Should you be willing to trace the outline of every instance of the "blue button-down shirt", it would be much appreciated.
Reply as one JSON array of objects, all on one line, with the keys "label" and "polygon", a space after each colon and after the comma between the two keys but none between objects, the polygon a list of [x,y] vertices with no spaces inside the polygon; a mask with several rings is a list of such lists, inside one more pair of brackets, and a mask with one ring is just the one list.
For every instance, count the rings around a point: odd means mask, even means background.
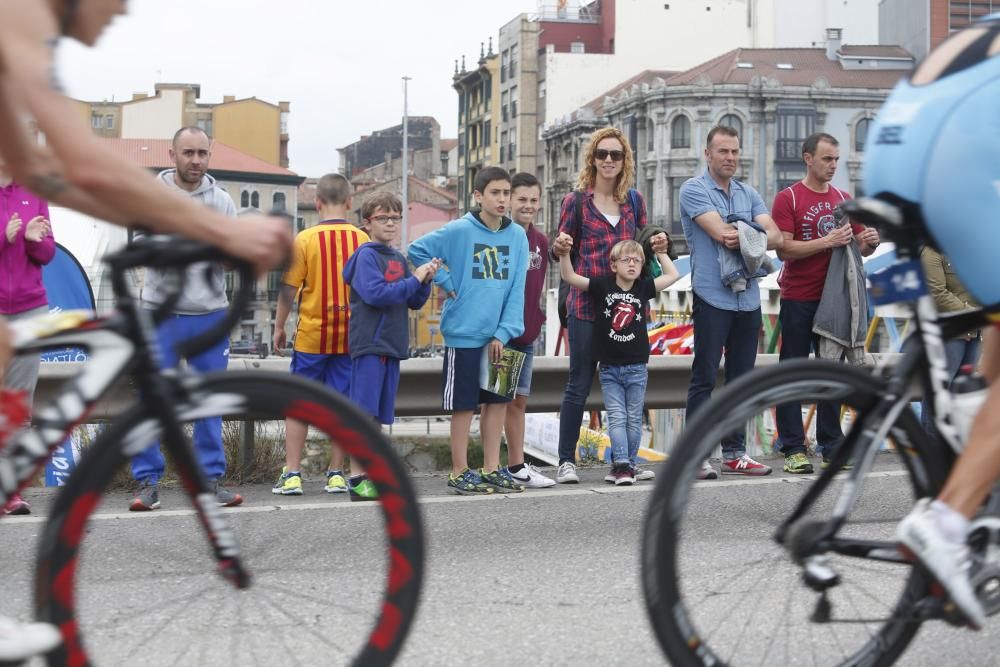
[{"label": "blue button-down shirt", "polygon": [[732,214],[749,221],[762,214],[768,214],[768,210],[761,197],[752,187],[734,179],[730,179],[729,194],[712,178],[707,168],[702,175],[687,180],[680,189],[680,205],[682,226],[689,246],[691,266],[692,288],[697,296],[716,308],[733,311],[752,311],[760,308],[760,297],[758,279],[749,280],[745,291],[736,293],[723,285],[719,260],[720,244],[714,241],[707,231],[695,222],[694,218],[710,211],[717,211],[724,222]]}]

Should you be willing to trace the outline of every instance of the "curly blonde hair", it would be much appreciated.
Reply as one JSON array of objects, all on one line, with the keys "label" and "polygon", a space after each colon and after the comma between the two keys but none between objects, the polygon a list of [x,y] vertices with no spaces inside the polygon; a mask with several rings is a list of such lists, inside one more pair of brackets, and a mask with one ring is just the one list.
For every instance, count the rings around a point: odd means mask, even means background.
[{"label": "curly blonde hair", "polygon": [[633,152],[627,139],[621,131],[613,127],[607,127],[597,130],[592,134],[584,155],[584,163],[579,173],[577,187],[580,191],[586,191],[593,188],[596,179],[595,154],[599,143],[603,140],[609,138],[617,139],[623,147],[624,157],[622,172],[618,175],[613,194],[616,201],[623,204],[626,200],[628,191],[634,183],[635,171]]}]

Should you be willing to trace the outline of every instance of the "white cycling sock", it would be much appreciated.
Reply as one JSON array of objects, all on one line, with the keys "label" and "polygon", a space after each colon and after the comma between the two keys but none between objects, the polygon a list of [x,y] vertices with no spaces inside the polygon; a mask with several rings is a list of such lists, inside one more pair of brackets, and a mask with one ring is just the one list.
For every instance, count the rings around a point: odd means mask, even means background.
[{"label": "white cycling sock", "polygon": [[965,542],[970,522],[966,517],[958,512],[942,501],[935,499],[930,503],[930,508],[933,513],[938,524],[942,529],[949,541],[955,543],[960,544]]}]

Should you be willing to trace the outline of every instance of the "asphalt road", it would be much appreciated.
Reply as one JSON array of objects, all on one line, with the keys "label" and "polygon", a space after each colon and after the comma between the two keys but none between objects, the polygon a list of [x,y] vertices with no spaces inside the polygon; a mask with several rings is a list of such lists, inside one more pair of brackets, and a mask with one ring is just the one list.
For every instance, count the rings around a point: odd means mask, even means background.
[{"label": "asphalt road", "polygon": [[[385,555],[376,508],[324,493],[319,479],[306,482],[306,496],[295,498],[274,497],[264,486],[243,488],[246,506],[228,511],[259,584],[246,594],[229,591],[215,574],[185,497],[174,489],[162,493],[163,509],[146,514],[127,513],[128,494],[107,496],[90,528],[81,560],[80,622],[100,665],[342,665],[369,623]],[[639,532],[652,484],[620,489],[603,483],[604,468],[583,470],[583,483],[505,497],[469,498],[447,495],[443,476],[416,477],[423,505],[429,553],[422,605],[399,665],[666,665],[646,618],[639,581]],[[696,604],[695,623],[734,665],[834,665],[851,642],[867,633],[867,626],[816,627],[807,620],[817,598],[802,587],[785,557],[762,540],[783,508],[801,493],[810,480],[778,473],[765,479],[725,479],[697,483],[681,548],[686,595]],[[0,520],[0,566],[6,578],[0,614],[28,616],[32,557],[52,491],[32,490],[25,496],[35,504],[35,515]],[[898,664],[930,667],[998,665],[998,622],[978,634],[935,623],[926,624]],[[859,506],[860,530],[886,536],[909,503],[906,482],[893,455],[881,455]],[[898,569],[864,571],[833,614],[863,611],[895,599]]]}]

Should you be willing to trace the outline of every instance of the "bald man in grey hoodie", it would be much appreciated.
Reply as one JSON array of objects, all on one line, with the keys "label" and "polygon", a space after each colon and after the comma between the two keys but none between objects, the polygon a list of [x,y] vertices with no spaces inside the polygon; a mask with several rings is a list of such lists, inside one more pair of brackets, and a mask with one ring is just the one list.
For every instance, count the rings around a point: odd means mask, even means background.
[{"label": "bald man in grey hoodie", "polygon": [[[175,345],[212,327],[224,317],[229,304],[226,294],[224,269],[221,264],[203,262],[187,267],[183,290],[171,314],[158,328],[163,367],[176,367],[180,362]],[[235,217],[237,213],[233,200],[207,172],[211,151],[211,140],[203,130],[197,127],[187,127],[179,129],[173,139],[170,156],[176,167],[162,172],[157,177],[160,182],[229,217]],[[196,421],[193,438],[196,452],[207,477],[213,481],[219,506],[235,506],[243,503],[240,495],[218,485],[219,478],[226,472],[226,461],[221,434],[221,417]],[[147,511],[159,508],[158,485],[166,466],[158,442],[146,449],[132,458],[132,475],[139,483],[139,489],[129,508],[133,511]],[[224,370],[228,367],[229,347],[227,340],[221,340],[212,347],[186,359],[190,366],[201,372]],[[143,307],[155,308],[165,301],[164,273],[147,267],[142,298]]]}]

